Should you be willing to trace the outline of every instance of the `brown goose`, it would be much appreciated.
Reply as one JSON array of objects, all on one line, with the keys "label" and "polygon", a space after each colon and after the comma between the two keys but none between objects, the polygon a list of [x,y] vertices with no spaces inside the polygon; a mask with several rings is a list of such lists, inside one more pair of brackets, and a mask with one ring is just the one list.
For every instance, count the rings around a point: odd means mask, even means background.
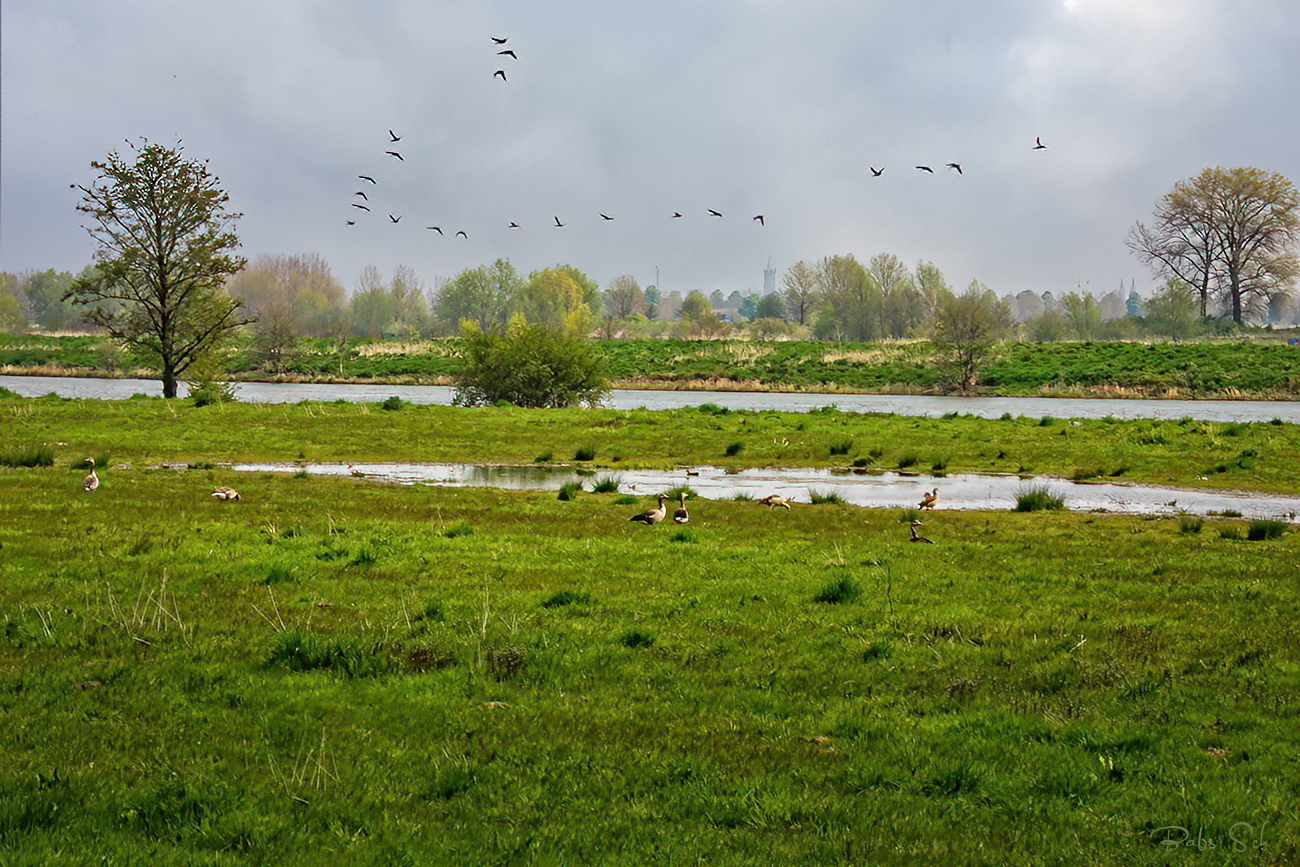
[{"label": "brown goose", "polygon": [[783,497],[777,494],[771,494],[759,499],[757,503],[768,505],[770,510],[778,507],[782,507],[790,511],[791,505]]},{"label": "brown goose", "polygon": [[665,501],[666,497],[662,494],[658,496],[658,506],[654,509],[647,510],[631,517],[630,520],[648,525],[653,525],[662,521],[666,514]]},{"label": "brown goose", "polygon": [[937,487],[929,492],[925,492],[918,506],[920,509],[927,510],[935,508],[937,500]]},{"label": "brown goose", "polygon": [[673,513],[673,521],[678,524],[687,524],[691,519],[686,507],[686,493],[683,491],[679,493],[680,507]]},{"label": "brown goose", "polygon": [[214,490],[211,496],[218,499],[225,500],[240,500],[241,498],[238,492],[232,488],[223,486]]},{"label": "brown goose", "polygon": [[95,462],[93,458],[87,458],[86,460],[90,467],[90,472],[85,478],[83,484],[84,491],[88,493],[95,491],[100,486],[100,481],[95,470]]}]

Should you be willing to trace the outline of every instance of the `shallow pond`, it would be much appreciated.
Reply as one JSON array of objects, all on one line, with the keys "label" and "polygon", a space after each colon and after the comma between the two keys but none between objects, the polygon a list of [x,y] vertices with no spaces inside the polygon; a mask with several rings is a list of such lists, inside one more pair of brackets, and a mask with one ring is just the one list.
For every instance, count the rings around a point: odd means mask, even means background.
[{"label": "shallow pond", "polygon": [[566,483],[579,482],[590,492],[595,482],[606,477],[618,480],[620,491],[647,497],[686,484],[705,500],[720,500],[746,495],[756,498],[776,493],[795,503],[809,504],[812,494],[834,494],[851,505],[876,508],[915,507],[924,493],[938,487],[938,509],[1009,510],[1015,505],[1017,495],[1032,487],[1045,487],[1064,497],[1066,508],[1077,511],[1101,510],[1118,513],[1171,515],[1234,511],[1248,518],[1267,517],[1293,520],[1300,511],[1300,497],[1179,489],[1158,486],[1075,482],[1043,476],[1028,478],[1007,475],[953,474],[944,476],[849,472],[816,468],[788,469],[757,468],[731,472],[719,467],[701,466],[672,471],[628,470],[576,471],[572,469],[536,466],[382,463],[352,464],[237,464],[233,469],[246,472],[302,472],[315,475],[352,476],[402,484],[421,484],[525,490],[557,490]]}]

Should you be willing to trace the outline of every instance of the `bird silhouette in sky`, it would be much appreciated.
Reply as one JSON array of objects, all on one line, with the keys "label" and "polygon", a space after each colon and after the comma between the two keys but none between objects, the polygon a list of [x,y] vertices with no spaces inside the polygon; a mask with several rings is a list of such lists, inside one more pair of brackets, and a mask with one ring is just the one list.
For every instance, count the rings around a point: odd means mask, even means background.
[{"label": "bird silhouette in sky", "polygon": [[878,169],[872,166],[868,166],[871,172],[873,177],[879,177],[883,174],[884,168]]},{"label": "bird silhouette in sky", "polygon": [[760,214],[753,217],[753,221],[759,221],[760,225],[765,227],[765,220],[764,215]]},{"label": "bird silhouette in sky", "polygon": [[717,211],[713,209],[707,209],[709,214],[715,217],[720,218],[723,216],[722,213]]},{"label": "bird silhouette in sky", "polygon": [[565,225],[559,220],[558,215],[554,217],[555,222],[555,226],[561,228]]},{"label": "bird silhouette in sky", "polygon": [[517,229],[521,227],[516,223],[517,222],[511,221],[508,226],[509,229]]},{"label": "bird silhouette in sky", "polygon": [[516,53],[511,49],[507,49],[502,51],[497,52],[498,56],[509,56],[516,60],[518,59]]},{"label": "bird silhouette in sky", "polygon": [[401,137],[397,136],[392,129],[389,129],[390,138],[393,143],[401,141]]},{"label": "bird silhouette in sky", "polygon": [[922,165],[918,165],[914,167],[918,170],[927,172],[933,174],[934,172],[932,168],[928,166]]},{"label": "bird silhouette in sky", "polygon": [[426,227],[427,230],[436,231],[440,236],[444,235],[443,231],[440,227],[436,226],[430,226]]},{"label": "bird silhouette in sky", "polygon": [[370,208],[364,205],[357,203],[352,203],[352,207],[360,209],[369,212]]},{"label": "bird silhouette in sky", "polygon": [[359,196],[360,196],[368,201],[368,196],[362,191],[357,191],[353,194]]},{"label": "bird silhouette in sky", "polygon": [[461,230],[456,233],[456,236],[461,237],[465,237],[463,238],[468,239],[467,233],[465,231]]},{"label": "bird silhouette in sky", "polygon": [[402,216],[394,216],[390,214],[389,217],[391,223],[396,224],[400,222]]},{"label": "bird silhouette in sky", "polygon": [[369,182],[373,184],[377,184],[374,178],[369,176],[363,175],[357,175],[358,178]]},{"label": "bird silhouette in sky", "polygon": [[672,216],[673,220],[674,219],[682,218],[684,216],[679,212],[674,212]]},{"label": "bird silhouette in sky", "polygon": [[493,73],[493,77],[499,76],[504,82],[508,81],[505,71],[503,69],[499,69]]},{"label": "bird silhouette in sky", "polygon": [[601,212],[600,215],[601,218],[606,221],[613,221],[614,218],[605,214],[605,213]]},{"label": "bird silhouette in sky", "polygon": [[354,226],[356,223],[352,220],[348,220],[347,222],[346,220],[346,225],[350,226]]},{"label": "bird silhouette in sky", "polygon": [[498,45],[502,45],[507,42],[508,38],[490,37],[494,43]]},{"label": "bird silhouette in sky", "polygon": [[960,164],[950,162],[945,165],[950,168],[955,170],[959,174],[963,174],[962,169]]},{"label": "bird silhouette in sky", "polygon": [[1046,145],[1041,142],[1041,137],[1036,137],[1036,144],[1032,149],[1036,150],[1041,149],[1047,149]]},{"label": "bird silhouette in sky", "polygon": [[404,161],[404,159],[400,153],[393,151],[385,151],[386,154],[396,158],[400,161]]}]

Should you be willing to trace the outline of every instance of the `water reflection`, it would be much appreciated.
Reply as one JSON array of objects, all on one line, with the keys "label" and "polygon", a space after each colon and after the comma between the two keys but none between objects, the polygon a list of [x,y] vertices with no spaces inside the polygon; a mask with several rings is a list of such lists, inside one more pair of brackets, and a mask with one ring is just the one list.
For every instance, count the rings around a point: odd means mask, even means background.
[{"label": "water reflection", "polygon": [[307,472],[314,475],[353,476],[402,484],[421,484],[549,491],[577,481],[589,491],[600,478],[615,478],[621,491],[647,497],[680,485],[689,485],[701,498],[715,500],[746,496],[754,498],[776,493],[795,503],[809,503],[813,494],[835,495],[851,505],[876,508],[915,507],[924,492],[939,488],[939,509],[982,510],[1010,510],[1018,495],[1031,486],[1043,486],[1064,497],[1066,508],[1077,511],[1101,510],[1118,513],[1171,515],[1234,511],[1248,517],[1281,517],[1292,521],[1300,511],[1300,497],[1177,489],[1159,486],[1076,482],[1043,476],[1030,479],[1004,475],[958,474],[943,476],[856,472],[808,468],[784,469],[756,468],[730,472],[723,468],[707,466],[675,471],[625,470],[593,472],[537,466],[442,464],[369,463],[365,464],[239,464],[234,469],[247,472]]}]

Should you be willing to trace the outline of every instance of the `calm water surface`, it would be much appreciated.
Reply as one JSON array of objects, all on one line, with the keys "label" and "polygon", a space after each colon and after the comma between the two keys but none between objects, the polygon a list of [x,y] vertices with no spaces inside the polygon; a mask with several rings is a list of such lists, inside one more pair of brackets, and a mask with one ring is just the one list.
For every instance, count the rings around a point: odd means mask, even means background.
[{"label": "calm water surface", "polygon": [[[735,410],[804,412],[833,404],[843,411],[937,417],[953,412],[995,419],[1008,412],[1013,416],[1095,419],[1102,417],[1176,419],[1188,417],[1212,421],[1267,421],[1277,418],[1290,423],[1300,423],[1300,401],[1265,401],[1041,398],[1037,397],[976,397],[903,395],[785,393],[638,390],[616,389],[608,405],[616,409],[672,409],[711,403]],[[393,395],[415,404],[451,405],[454,389],[444,386],[278,383],[239,383],[236,388],[240,400],[255,403],[296,403],[303,400],[324,401],[379,402]],[[161,384],[157,380],[22,376],[0,376],[0,386],[30,398],[50,393],[72,398],[125,399],[135,394],[161,396]]]}]

